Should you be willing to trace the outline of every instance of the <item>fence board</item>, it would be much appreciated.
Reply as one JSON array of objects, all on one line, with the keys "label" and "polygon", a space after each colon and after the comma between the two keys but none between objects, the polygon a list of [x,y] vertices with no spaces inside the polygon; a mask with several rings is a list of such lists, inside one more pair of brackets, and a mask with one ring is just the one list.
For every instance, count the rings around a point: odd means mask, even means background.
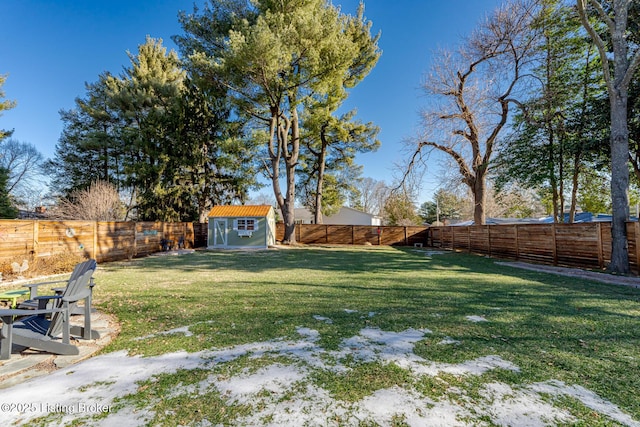
[{"label": "fence board", "polygon": [[96,258],[98,262],[112,261],[125,259],[129,259],[136,256],[135,247],[135,233],[136,223],[130,222],[98,222],[97,227],[97,232],[98,248]]},{"label": "fence board", "polygon": [[[407,246],[406,231],[406,227],[398,226],[388,226],[380,228],[380,244],[384,245]],[[376,229],[376,235],[377,233],[377,227]]]},{"label": "fence board", "polygon": [[[503,258],[555,265],[589,268],[602,268],[610,262],[611,250],[611,234],[610,223],[582,223],[578,224],[525,224],[507,225],[430,227],[430,246],[467,251]],[[636,222],[629,222],[627,226],[628,249],[631,270],[637,274],[640,268],[640,225]]]},{"label": "fence board", "polygon": [[[371,226],[315,224],[296,224],[295,235],[298,242],[304,244],[330,244],[363,245],[367,244],[376,245],[406,245],[413,246],[416,242],[426,246],[429,240],[429,228],[417,226]],[[284,224],[280,221],[276,226],[276,240],[281,242],[284,238]]]},{"label": "fence board", "polygon": [[[467,251],[504,258],[551,264],[592,268],[602,268],[611,261],[611,228],[609,223],[584,223],[580,224],[529,224],[480,226],[406,227],[296,224],[296,235],[299,242],[308,244],[403,245],[411,246],[418,243],[428,246]],[[42,221],[0,220],[0,260],[23,255],[47,256],[62,252],[78,253],[94,258],[100,262],[124,259],[146,255],[161,250],[161,241],[164,237],[177,243],[184,236],[186,248],[206,246],[208,224],[142,222]],[[640,266],[640,224],[631,221],[627,226],[628,246],[630,265],[633,272],[638,273]],[[284,235],[284,225],[278,222],[276,230],[276,239],[281,241]]]},{"label": "fence board", "polygon": [[351,226],[339,225],[327,225],[327,243],[332,244],[353,244],[353,230]]},{"label": "fence board", "polygon": [[161,250],[160,240],[165,237],[177,243],[183,235],[186,247],[194,247],[195,236],[193,223],[154,223],[75,221],[66,221],[32,220],[26,221],[0,220],[0,260],[20,256],[32,256],[45,257],[65,252],[78,254],[94,258],[99,262],[117,260],[150,254]]}]

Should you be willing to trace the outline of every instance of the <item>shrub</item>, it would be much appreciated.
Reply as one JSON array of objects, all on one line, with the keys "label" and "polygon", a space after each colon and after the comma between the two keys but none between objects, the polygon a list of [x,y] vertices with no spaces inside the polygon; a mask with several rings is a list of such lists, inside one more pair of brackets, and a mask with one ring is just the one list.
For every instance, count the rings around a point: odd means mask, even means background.
[{"label": "shrub", "polygon": [[[71,272],[76,265],[86,259],[83,256],[75,253],[63,252],[46,257],[35,257],[32,255],[26,255],[16,256],[0,260],[0,274],[3,281],[14,280],[21,276],[27,278],[31,278],[48,275],[66,273]],[[14,271],[13,265],[16,263],[22,266],[25,260],[28,266],[26,270],[20,273]]]}]

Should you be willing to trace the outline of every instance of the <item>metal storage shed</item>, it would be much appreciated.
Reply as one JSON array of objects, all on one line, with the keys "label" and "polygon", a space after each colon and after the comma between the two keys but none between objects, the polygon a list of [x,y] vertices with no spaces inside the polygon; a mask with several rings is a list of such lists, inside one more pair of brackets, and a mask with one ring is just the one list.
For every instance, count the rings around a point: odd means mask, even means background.
[{"label": "metal storage shed", "polygon": [[274,208],[268,205],[229,205],[227,206],[216,206],[209,212],[208,235],[208,248],[266,248],[270,245],[274,245],[276,232]]}]

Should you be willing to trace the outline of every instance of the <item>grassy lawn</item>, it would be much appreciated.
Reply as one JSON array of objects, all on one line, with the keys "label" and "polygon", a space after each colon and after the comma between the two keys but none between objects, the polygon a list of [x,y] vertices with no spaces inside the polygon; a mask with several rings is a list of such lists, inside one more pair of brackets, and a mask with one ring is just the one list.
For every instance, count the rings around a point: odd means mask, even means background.
[{"label": "grassy lawn", "polygon": [[[123,331],[102,353],[123,351],[152,360],[184,350],[203,358],[198,367],[170,370],[137,382],[136,390],[116,399],[114,411],[142,414],[148,425],[285,424],[283,415],[313,425],[420,425],[420,419],[448,413],[458,425],[518,425],[528,418],[552,425],[635,425],[640,419],[640,290],[498,266],[491,259],[463,254],[428,255],[425,251],[384,247],[308,247],[254,252],[197,252],[191,255],[156,257],[99,266],[95,296],[97,306],[120,319]],[[418,401],[409,412],[398,411],[385,418],[363,408],[392,400],[395,395],[403,402]],[[249,379],[256,393],[241,395],[232,379]],[[284,387],[255,386],[270,376]],[[605,408],[616,408],[620,411],[612,416]],[[455,425],[444,418],[441,425]]]}]

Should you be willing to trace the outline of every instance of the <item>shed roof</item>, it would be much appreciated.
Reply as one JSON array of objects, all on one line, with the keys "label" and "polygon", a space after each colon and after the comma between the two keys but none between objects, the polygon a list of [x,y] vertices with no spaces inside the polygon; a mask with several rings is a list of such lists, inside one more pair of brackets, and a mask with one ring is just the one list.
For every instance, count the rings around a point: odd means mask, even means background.
[{"label": "shed roof", "polygon": [[272,208],[270,205],[220,205],[212,208],[208,215],[210,217],[263,217],[267,216]]}]

